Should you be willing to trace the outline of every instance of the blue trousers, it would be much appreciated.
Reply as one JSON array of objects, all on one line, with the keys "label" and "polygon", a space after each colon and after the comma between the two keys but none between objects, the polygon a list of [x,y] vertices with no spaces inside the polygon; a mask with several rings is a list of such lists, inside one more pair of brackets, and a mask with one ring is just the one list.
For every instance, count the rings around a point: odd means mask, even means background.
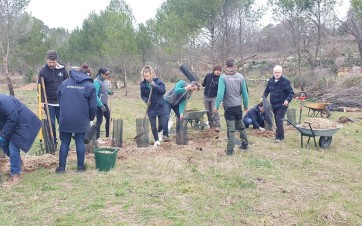
[{"label": "blue trousers", "polygon": [[[170,118],[171,109],[173,110],[179,120],[180,118],[179,109],[179,105],[173,106],[171,106],[168,102],[164,100],[164,109],[165,115],[163,129],[163,135],[168,137],[169,136],[168,123],[168,122]],[[180,131],[181,126],[180,123],[176,123],[176,132]],[[179,121],[178,119],[177,121]]]},{"label": "blue trousers", "polygon": [[[66,165],[66,161],[68,154],[70,144],[72,136],[72,133],[62,132],[60,132],[60,137],[61,141],[59,157],[59,167],[65,169]],[[84,169],[85,150],[84,139],[85,133],[75,133],[75,139],[77,158],[77,163],[78,169]]]},{"label": "blue trousers", "polygon": [[1,147],[4,152],[10,159],[10,176],[12,176],[15,174],[16,174],[20,175],[21,171],[21,163],[20,152],[20,148],[12,142],[7,141],[1,145]]},{"label": "blue trousers", "polygon": [[[55,118],[57,121],[59,125],[59,123],[60,107],[58,106],[52,106],[48,105],[49,111],[50,120],[51,122],[53,135],[55,144],[57,144],[56,128],[55,123],[55,121],[56,123]],[[44,108],[45,110],[46,112],[46,108]]]}]

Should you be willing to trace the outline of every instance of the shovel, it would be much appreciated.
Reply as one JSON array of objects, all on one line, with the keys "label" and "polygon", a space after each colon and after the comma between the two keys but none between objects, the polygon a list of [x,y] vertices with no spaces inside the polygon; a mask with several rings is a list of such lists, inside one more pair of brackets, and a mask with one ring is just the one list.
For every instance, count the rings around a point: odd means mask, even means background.
[{"label": "shovel", "polygon": [[48,103],[47,99],[45,86],[44,79],[45,78],[41,77],[41,83],[43,91],[44,101],[45,101],[46,115],[48,121],[50,137],[51,138],[50,145],[50,149],[51,153],[55,153],[56,149],[56,145],[55,145],[53,132],[52,128],[52,124],[51,122],[49,110]]},{"label": "shovel", "polygon": [[135,136],[134,139],[137,139],[146,133],[144,130],[145,130],[145,123],[149,106],[151,102],[150,102],[153,90],[153,87],[151,87],[147,103],[147,107],[143,118],[142,125],[141,133]]}]

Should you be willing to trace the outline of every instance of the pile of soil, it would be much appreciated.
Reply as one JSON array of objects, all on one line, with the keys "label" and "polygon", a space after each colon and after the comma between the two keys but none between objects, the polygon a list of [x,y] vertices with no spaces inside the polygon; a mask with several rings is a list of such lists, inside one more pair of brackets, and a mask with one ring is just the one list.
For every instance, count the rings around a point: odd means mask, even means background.
[{"label": "pile of soil", "polygon": [[301,124],[300,127],[305,128],[310,128],[308,123],[310,123],[313,130],[314,129],[328,129],[339,128],[340,126],[339,124],[328,119],[320,118],[309,118],[309,119],[304,122],[306,123]]}]

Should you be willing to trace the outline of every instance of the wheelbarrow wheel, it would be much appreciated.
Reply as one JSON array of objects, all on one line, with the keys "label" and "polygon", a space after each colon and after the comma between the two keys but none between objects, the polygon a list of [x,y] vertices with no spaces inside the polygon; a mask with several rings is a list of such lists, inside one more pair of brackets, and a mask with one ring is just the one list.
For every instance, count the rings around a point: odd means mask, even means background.
[{"label": "wheelbarrow wheel", "polygon": [[319,144],[320,148],[328,148],[330,145],[332,141],[332,136],[321,136],[319,140]]}]

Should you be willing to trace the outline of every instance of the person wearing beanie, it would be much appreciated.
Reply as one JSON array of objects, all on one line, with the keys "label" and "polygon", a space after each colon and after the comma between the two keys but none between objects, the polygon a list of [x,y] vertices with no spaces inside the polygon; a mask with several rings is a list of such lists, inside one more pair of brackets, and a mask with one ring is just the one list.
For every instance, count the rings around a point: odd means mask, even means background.
[{"label": "person wearing beanie", "polygon": [[87,75],[86,71],[78,71],[74,69],[70,70],[70,77],[60,85],[57,93],[60,103],[60,114],[59,129],[61,142],[59,154],[59,165],[56,169],[56,173],[64,173],[66,168],[66,161],[73,132],[76,147],[77,159],[77,166],[78,172],[83,172],[85,169],[84,161],[85,155],[85,148],[84,141],[85,133],[90,129],[90,123],[95,117],[97,108],[96,101],[96,91],[93,83],[93,79]]},{"label": "person wearing beanie", "polygon": [[215,104],[218,88],[218,84],[219,80],[222,70],[221,66],[217,65],[216,64],[213,68],[213,72],[206,75],[203,81],[202,86],[205,87],[204,92],[204,102],[205,110],[208,110],[207,115],[210,128],[212,128],[217,132],[219,132],[220,128],[220,117],[218,113],[213,111],[213,108]]},{"label": "person wearing beanie", "polygon": [[237,71],[236,61],[233,59],[228,59],[226,62],[226,68],[225,72],[221,76],[219,80],[219,84],[214,110],[217,113],[222,101],[224,108],[224,116],[226,121],[227,127],[227,135],[228,139],[226,153],[228,155],[234,155],[235,139],[235,131],[238,131],[240,138],[242,142],[240,148],[243,149],[248,149],[248,140],[245,126],[243,122],[243,116],[242,105],[243,105],[245,113],[248,109],[248,94],[247,89],[246,82],[243,76],[239,73]]},{"label": "person wearing beanie", "polygon": [[[59,104],[57,95],[57,91],[61,83],[69,77],[66,69],[64,65],[61,65],[58,61],[58,56],[56,50],[49,50],[46,55],[46,63],[39,72],[38,77],[38,83],[41,84],[41,78],[44,78],[45,92],[47,99],[50,118],[55,145],[57,143],[56,128],[55,122],[55,118],[59,124],[60,105]],[[41,98],[43,105],[45,104],[44,95],[42,93]],[[43,87],[41,90],[43,91]],[[48,108],[44,108],[45,110]]]},{"label": "person wearing beanie", "polygon": [[[154,146],[159,146],[162,139],[162,133],[163,125],[165,120],[164,119],[165,115],[164,108],[163,96],[166,92],[164,83],[160,79],[155,76],[155,72],[151,66],[145,66],[141,72],[141,78],[142,80],[140,84],[141,97],[143,101],[147,104],[147,112],[148,116],[151,126],[152,133],[155,141]],[[158,127],[157,124],[157,117],[158,119]]]},{"label": "person wearing beanie", "polygon": [[106,137],[107,138],[109,138],[110,124],[110,110],[108,106],[108,99],[109,95],[113,95],[114,93],[113,91],[109,89],[108,85],[106,80],[109,80],[110,73],[109,69],[105,67],[101,67],[98,71],[96,78],[94,80],[94,85],[96,90],[97,102],[96,124],[97,131],[96,134],[96,138],[98,143],[100,144],[104,143],[100,138],[100,128],[103,121],[103,117],[105,117],[106,121],[105,125]]}]

